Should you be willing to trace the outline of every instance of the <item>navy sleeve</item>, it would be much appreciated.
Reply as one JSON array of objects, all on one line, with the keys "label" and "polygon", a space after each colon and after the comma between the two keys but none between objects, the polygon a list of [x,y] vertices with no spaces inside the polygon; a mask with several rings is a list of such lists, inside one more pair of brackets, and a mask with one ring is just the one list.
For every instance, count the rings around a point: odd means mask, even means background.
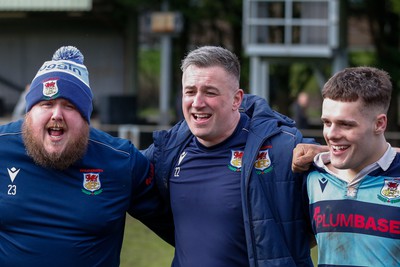
[{"label": "navy sleeve", "polygon": [[172,245],[174,244],[174,227],[172,213],[170,209],[170,205],[163,199],[156,185],[154,177],[154,166],[138,151],[133,152],[133,169],[132,198],[131,205],[128,211],[129,214],[140,221],[154,232],[165,241]]}]

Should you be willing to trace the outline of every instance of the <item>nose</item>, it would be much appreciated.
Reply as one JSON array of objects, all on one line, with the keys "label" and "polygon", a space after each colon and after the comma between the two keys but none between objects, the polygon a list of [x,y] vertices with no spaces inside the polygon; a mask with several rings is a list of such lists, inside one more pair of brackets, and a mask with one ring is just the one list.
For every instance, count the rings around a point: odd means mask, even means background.
[{"label": "nose", "polygon": [[324,134],[326,137],[326,139],[338,139],[340,134],[340,130],[339,129],[335,124],[331,124],[329,127],[325,126],[324,129]]},{"label": "nose", "polygon": [[52,115],[51,119],[54,121],[62,121],[63,119],[62,106],[58,104],[56,104],[55,106],[54,104],[52,111]]},{"label": "nose", "polygon": [[194,96],[192,104],[193,107],[200,107],[204,106],[204,100],[202,94],[198,93]]}]

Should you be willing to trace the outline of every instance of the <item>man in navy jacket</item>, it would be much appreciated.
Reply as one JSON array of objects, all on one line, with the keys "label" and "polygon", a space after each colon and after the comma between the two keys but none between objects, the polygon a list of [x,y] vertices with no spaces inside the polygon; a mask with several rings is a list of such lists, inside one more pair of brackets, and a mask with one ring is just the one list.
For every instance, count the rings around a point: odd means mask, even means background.
[{"label": "man in navy jacket", "polygon": [[157,182],[165,197],[170,201],[175,223],[175,238],[176,248],[173,266],[309,266],[313,266],[310,256],[309,226],[301,200],[301,178],[296,176],[291,170],[292,150],[299,142],[307,142],[296,128],[292,120],[272,110],[264,99],[251,95],[244,95],[243,90],[239,88],[240,66],[236,56],[224,48],[211,46],[205,46],[190,52],[182,63],[183,76],[182,80],[183,90],[182,104],[185,120],[179,123],[169,130],[154,133],[154,143],[143,153],[154,163]]}]

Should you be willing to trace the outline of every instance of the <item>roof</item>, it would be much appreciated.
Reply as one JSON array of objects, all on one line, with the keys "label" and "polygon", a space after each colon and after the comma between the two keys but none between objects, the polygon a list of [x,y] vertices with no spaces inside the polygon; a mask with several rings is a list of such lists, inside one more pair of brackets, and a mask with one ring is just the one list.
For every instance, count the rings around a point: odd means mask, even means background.
[{"label": "roof", "polygon": [[0,0],[0,11],[90,11],[92,8],[92,0]]}]

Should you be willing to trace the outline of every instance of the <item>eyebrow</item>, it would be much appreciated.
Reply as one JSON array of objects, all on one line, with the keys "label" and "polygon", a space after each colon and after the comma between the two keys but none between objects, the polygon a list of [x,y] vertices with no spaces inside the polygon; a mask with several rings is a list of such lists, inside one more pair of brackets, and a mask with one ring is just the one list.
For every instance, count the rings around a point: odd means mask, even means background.
[{"label": "eyebrow", "polygon": [[189,86],[185,86],[183,89],[183,90],[190,89],[205,90],[220,90],[217,87],[213,86],[201,86],[199,89],[197,86],[187,85]]},{"label": "eyebrow", "polygon": [[340,123],[344,124],[343,123],[356,125],[357,123],[357,121],[355,120],[349,120],[343,119],[335,120],[331,120],[327,118],[323,117],[321,117],[321,119],[323,122],[327,121],[331,122],[334,121],[336,123]]}]

